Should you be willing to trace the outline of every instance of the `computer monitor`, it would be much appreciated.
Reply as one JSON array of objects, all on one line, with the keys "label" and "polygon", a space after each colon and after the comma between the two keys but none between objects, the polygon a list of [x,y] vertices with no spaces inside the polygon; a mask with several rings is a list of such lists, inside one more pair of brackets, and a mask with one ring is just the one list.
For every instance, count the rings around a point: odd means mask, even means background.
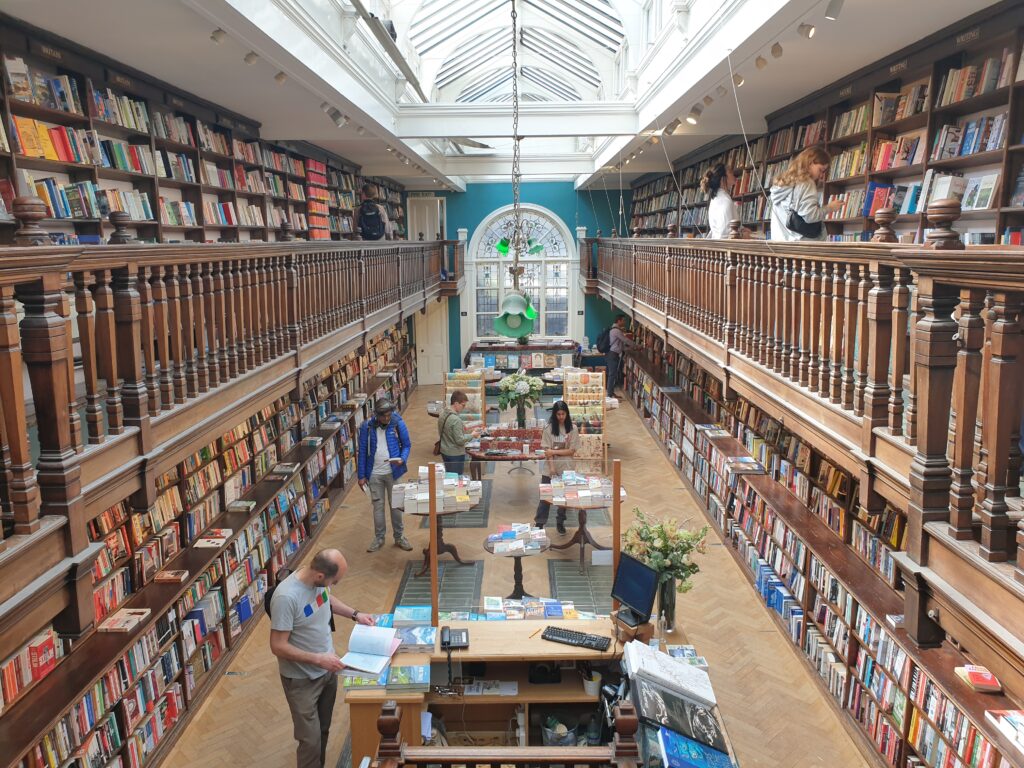
[{"label": "computer monitor", "polygon": [[625,553],[620,553],[618,567],[616,571],[611,593],[612,598],[618,601],[623,606],[619,613],[619,620],[630,626],[636,626],[647,622],[650,618],[658,585],[658,573],[648,565]]}]

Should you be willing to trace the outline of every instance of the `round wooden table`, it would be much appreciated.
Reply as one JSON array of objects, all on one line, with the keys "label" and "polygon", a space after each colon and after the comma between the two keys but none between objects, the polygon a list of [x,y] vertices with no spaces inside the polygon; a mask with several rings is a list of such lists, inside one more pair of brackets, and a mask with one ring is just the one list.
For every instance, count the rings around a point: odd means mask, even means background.
[{"label": "round wooden table", "polygon": [[513,573],[514,579],[514,587],[512,593],[508,595],[506,599],[520,599],[524,597],[534,597],[525,592],[523,582],[522,558],[540,554],[551,548],[550,540],[543,542],[539,550],[528,551],[521,551],[505,553],[494,553],[494,546],[495,542],[485,540],[484,545],[484,549],[490,554],[501,557],[510,557],[514,559]]},{"label": "round wooden table", "polygon": [[553,544],[550,549],[565,550],[579,543],[580,548],[579,555],[580,573],[584,573],[585,561],[585,548],[588,543],[596,550],[608,550],[610,547],[599,544],[587,528],[587,514],[590,509],[605,509],[611,507],[611,502],[602,502],[594,504],[581,504],[567,501],[556,505],[553,501],[544,498],[554,507],[559,506],[569,509],[576,509],[578,513],[578,526],[574,534],[569,541],[559,544]]},{"label": "round wooden table", "polygon": [[[543,459],[543,456],[536,453],[510,452],[492,453],[488,451],[503,449],[473,450],[467,448],[466,452],[473,464],[478,468],[481,462],[493,461],[498,462],[518,462],[518,466],[511,468],[509,474],[520,471],[533,475],[534,471],[528,467],[523,466],[523,462]],[[471,472],[471,479],[481,479],[478,477],[473,477]]]},{"label": "round wooden table", "polygon": [[[436,510],[437,520],[437,551],[438,557],[446,553],[451,554],[454,560],[460,564],[465,565],[467,563],[461,559],[455,545],[444,541],[443,532],[443,522],[446,515],[458,514],[459,510]],[[424,559],[423,569],[414,575],[419,578],[428,572],[430,565],[430,549],[429,545],[423,549]],[[429,517],[429,513],[423,513],[415,512],[410,515],[418,517]]]}]

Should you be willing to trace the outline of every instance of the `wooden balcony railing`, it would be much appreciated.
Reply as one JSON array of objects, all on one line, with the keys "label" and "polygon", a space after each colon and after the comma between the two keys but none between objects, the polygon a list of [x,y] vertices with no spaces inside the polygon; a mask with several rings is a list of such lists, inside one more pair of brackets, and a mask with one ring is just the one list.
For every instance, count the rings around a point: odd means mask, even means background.
[{"label": "wooden balcony railing", "polygon": [[635,738],[640,724],[632,703],[622,702],[615,707],[615,733],[611,743],[605,746],[547,747],[493,746],[458,747],[454,746],[416,747],[404,744],[400,733],[401,707],[394,702],[386,702],[376,724],[381,737],[376,760],[372,764],[373,768],[402,768],[406,766],[439,766],[446,768],[462,765],[469,766],[489,766],[493,768],[509,765],[519,768],[536,768],[560,765],[585,766],[616,766],[620,768],[636,768],[640,761],[638,745]]},{"label": "wooden balcony railing", "polygon": [[[438,294],[442,264],[452,273],[451,242],[395,243],[308,243],[295,241],[268,244],[52,247],[7,248],[0,252],[0,406],[3,430],[0,457],[0,510],[9,533],[26,536],[38,530],[40,515],[66,515],[82,501],[83,468],[93,451],[117,441],[109,455],[117,462],[140,456],[172,435],[160,425],[186,404],[195,404],[291,355],[297,364],[316,364],[315,343],[345,328],[364,335],[403,313],[408,314]],[[84,526],[71,526],[72,552],[84,547]],[[97,477],[97,470],[88,472],[89,483]]]},{"label": "wooden balcony railing", "polygon": [[951,228],[960,207],[943,200],[928,209],[933,228],[926,247],[886,243],[778,243],[742,240],[599,240],[586,243],[581,261],[596,260],[598,292],[664,332],[665,337],[725,381],[727,389],[774,405],[768,409],[817,433],[819,445],[861,476],[861,502],[883,496],[909,512],[908,554],[917,564],[927,564],[929,541],[960,542],[959,556],[974,563],[1009,564],[987,572],[1024,603],[1024,591],[1011,585],[1024,583],[1024,525],[1020,513],[1022,377],[1021,314],[1024,303],[1024,250],[991,246],[963,248]]}]

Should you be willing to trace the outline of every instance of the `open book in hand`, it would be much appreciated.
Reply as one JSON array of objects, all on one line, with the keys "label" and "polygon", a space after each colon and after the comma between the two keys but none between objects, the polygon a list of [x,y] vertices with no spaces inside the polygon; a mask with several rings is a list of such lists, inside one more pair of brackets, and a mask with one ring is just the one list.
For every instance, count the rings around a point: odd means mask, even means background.
[{"label": "open book in hand", "polygon": [[341,660],[346,668],[376,675],[381,673],[402,642],[396,638],[396,629],[356,624],[349,639],[349,650]]}]

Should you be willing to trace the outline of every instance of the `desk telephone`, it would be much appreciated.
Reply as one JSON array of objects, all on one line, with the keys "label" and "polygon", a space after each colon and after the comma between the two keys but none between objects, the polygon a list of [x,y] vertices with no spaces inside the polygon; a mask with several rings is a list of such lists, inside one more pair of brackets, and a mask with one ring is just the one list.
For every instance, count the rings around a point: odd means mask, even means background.
[{"label": "desk telephone", "polygon": [[468,629],[462,628],[452,630],[449,626],[445,626],[441,628],[440,647],[443,650],[450,650],[468,648],[469,644],[468,637]]}]

